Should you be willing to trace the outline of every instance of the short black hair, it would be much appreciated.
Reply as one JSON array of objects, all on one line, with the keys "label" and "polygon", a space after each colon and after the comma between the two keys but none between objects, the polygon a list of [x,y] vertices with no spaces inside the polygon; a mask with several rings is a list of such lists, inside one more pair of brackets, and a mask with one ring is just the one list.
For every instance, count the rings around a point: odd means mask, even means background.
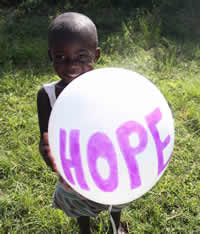
[{"label": "short black hair", "polygon": [[75,39],[74,38],[78,39],[82,39],[86,41],[89,47],[96,49],[98,46],[98,39],[97,30],[95,25],[90,18],[82,14],[74,12],[68,12],[60,15],[53,20],[49,26],[48,31],[48,44],[49,48],[52,48],[53,43],[58,40],[66,40],[71,42]]}]

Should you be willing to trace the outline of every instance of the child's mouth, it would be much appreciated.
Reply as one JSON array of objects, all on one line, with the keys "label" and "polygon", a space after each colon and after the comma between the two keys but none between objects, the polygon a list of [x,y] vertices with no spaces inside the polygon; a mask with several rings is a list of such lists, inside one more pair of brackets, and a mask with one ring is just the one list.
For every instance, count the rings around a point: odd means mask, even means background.
[{"label": "child's mouth", "polygon": [[67,76],[71,78],[75,78],[79,76],[81,74],[79,73],[75,74],[68,74]]},{"label": "child's mouth", "polygon": [[82,74],[80,73],[75,73],[73,74],[64,74],[62,75],[62,79],[66,81],[65,82],[69,83],[70,82]]}]

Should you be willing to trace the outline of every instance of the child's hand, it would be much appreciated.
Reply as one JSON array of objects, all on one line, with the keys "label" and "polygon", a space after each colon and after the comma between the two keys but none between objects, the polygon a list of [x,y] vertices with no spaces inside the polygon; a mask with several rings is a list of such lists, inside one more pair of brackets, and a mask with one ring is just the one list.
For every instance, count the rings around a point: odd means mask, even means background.
[{"label": "child's hand", "polygon": [[[48,166],[50,166],[52,170],[53,171],[59,174],[58,171],[55,161],[51,153],[48,139],[48,134],[46,131],[44,134],[43,132],[42,147],[40,147],[40,150]],[[70,188],[72,187],[66,182],[64,180],[61,176],[62,175],[59,175],[59,179],[60,181],[65,187]]]},{"label": "child's hand", "polygon": [[[58,173],[57,167],[54,159],[51,153],[48,139],[48,133],[46,132],[44,133],[43,134],[42,147],[43,155],[45,158],[46,163],[53,169],[51,170],[57,173]],[[47,162],[48,160],[48,164]]]}]

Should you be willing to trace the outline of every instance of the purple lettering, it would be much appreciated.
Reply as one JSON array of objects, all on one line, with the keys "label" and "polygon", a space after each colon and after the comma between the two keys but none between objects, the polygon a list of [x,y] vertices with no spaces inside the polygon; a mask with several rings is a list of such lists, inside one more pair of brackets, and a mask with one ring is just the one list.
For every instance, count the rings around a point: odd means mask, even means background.
[{"label": "purple lettering", "polygon": [[74,180],[71,173],[70,168],[74,168],[77,181],[80,187],[85,190],[89,190],[89,188],[85,180],[84,174],[82,166],[80,151],[79,138],[79,130],[71,130],[70,133],[70,153],[71,159],[67,159],[66,156],[66,132],[64,129],[60,129],[60,153],[61,161],[65,176],[71,184],[75,184]]},{"label": "purple lettering", "polygon": [[157,127],[156,129],[156,125],[162,118],[162,113],[161,113],[159,108],[156,108],[153,112],[146,116],[146,120],[149,128],[154,140],[156,147],[157,154],[158,160],[158,175],[160,174],[167,165],[170,159],[169,157],[168,161],[164,164],[163,151],[169,143],[170,141],[170,135],[167,136],[163,142],[161,141],[159,133]]},{"label": "purple lettering", "polygon": [[[88,142],[87,152],[88,158],[88,164],[91,175],[95,183],[102,191],[107,192],[111,192],[115,190],[117,188],[118,184],[118,172],[116,154],[114,148],[110,139],[103,133],[98,132],[93,135],[90,138]],[[100,174],[97,168],[97,161],[100,157],[106,160],[109,166],[109,174],[108,178],[104,179]]]},{"label": "purple lettering", "polygon": [[[140,173],[139,172],[138,164],[136,160],[136,155],[142,152],[145,148],[147,144],[148,139],[147,137],[147,133],[143,126],[135,121],[130,121],[125,123],[117,129],[116,133],[117,135],[119,145],[125,159],[129,174],[131,183],[131,189],[135,189],[141,185]],[[131,147],[129,139],[129,137],[132,133],[136,133],[138,135],[139,139],[139,144],[135,147]]]}]

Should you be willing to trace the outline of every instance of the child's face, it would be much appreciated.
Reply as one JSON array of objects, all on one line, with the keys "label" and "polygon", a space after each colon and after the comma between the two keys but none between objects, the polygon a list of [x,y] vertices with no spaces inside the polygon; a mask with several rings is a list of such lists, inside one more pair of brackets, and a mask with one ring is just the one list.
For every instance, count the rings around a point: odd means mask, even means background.
[{"label": "child's face", "polygon": [[59,77],[67,84],[82,74],[87,72],[88,71],[92,70],[95,62],[98,58],[100,53],[99,49],[93,50],[95,49],[88,48],[87,44],[83,41],[70,42],[62,41],[57,41],[57,42],[53,44],[52,48],[49,49],[49,55],[53,62],[54,68]]}]

